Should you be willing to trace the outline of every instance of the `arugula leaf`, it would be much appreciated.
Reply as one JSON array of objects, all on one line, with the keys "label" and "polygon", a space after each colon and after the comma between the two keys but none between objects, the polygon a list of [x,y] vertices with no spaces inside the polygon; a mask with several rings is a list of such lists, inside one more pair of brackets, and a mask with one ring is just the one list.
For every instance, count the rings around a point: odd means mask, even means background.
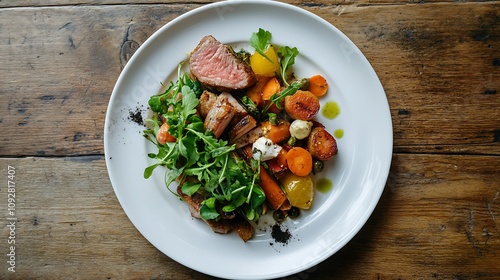
[{"label": "arugula leaf", "polygon": [[196,114],[196,108],[199,102],[198,97],[197,99],[195,91],[188,86],[183,86],[181,90],[183,98],[182,99],[182,115],[184,120],[187,120],[190,115]]},{"label": "arugula leaf", "polygon": [[295,58],[298,56],[299,52],[297,48],[295,47],[292,48],[287,46],[282,46],[278,51],[278,55],[280,58],[280,65],[281,67],[280,74],[283,81],[286,86],[290,86],[289,85],[286,78],[286,73],[291,66],[295,63]]},{"label": "arugula leaf", "polygon": [[184,183],[183,184],[181,188],[181,189],[183,193],[190,196],[197,192],[201,185],[200,183],[196,183],[190,182],[189,181]]},{"label": "arugula leaf", "polygon": [[147,179],[151,176],[154,170],[155,169],[161,164],[157,163],[155,164],[154,164],[145,168],[144,173],[144,178]]},{"label": "arugula leaf", "polygon": [[261,28],[259,28],[258,32],[253,32],[250,38],[250,44],[256,51],[270,62],[273,63],[273,62],[270,58],[266,56],[264,52],[269,46],[271,40],[272,34],[268,31],[265,30]]},{"label": "arugula leaf", "polygon": [[216,199],[215,197],[212,197],[205,200],[201,203],[203,205],[200,209],[200,215],[203,219],[208,220],[217,219],[220,215],[217,210],[215,205]]}]

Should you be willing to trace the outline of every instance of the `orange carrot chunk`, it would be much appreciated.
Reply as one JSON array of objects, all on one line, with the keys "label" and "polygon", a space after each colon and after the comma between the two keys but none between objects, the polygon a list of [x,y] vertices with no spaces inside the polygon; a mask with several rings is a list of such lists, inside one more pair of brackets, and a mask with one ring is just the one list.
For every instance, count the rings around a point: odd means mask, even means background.
[{"label": "orange carrot chunk", "polygon": [[247,91],[247,95],[253,102],[256,106],[261,107],[263,103],[262,100],[262,93],[265,87],[270,79],[269,77],[265,77],[263,76],[257,75],[257,80],[256,84]]},{"label": "orange carrot chunk", "polygon": [[320,108],[320,104],[317,96],[316,96],[309,91],[298,90],[295,94],[285,97],[285,110],[290,117],[294,119],[305,120],[311,120],[315,117],[318,112]]},{"label": "orange carrot chunk", "polygon": [[261,125],[264,136],[274,142],[272,143],[278,143],[287,139],[290,138],[290,133],[289,129],[290,127],[290,123],[286,121],[281,121],[276,125],[271,124],[269,121],[264,121]]},{"label": "orange carrot chunk", "polygon": [[266,199],[271,207],[275,210],[279,209],[287,200],[287,198],[284,192],[276,181],[269,175],[264,167],[260,166],[260,185],[266,196]]},{"label": "orange carrot chunk", "polygon": [[313,162],[311,154],[306,149],[299,147],[294,147],[290,149],[286,155],[287,166],[292,173],[298,176],[305,176],[311,173],[313,166]]},{"label": "orange carrot chunk", "polygon": [[[281,85],[276,77],[274,77],[268,81],[262,92],[262,102],[263,106],[265,106],[269,105],[272,96],[275,94],[279,93],[281,89]],[[279,110],[275,103],[271,104],[268,110],[270,112],[274,113],[278,113],[282,110]]]},{"label": "orange carrot chunk", "polygon": [[271,78],[264,87],[262,93],[262,99],[266,101],[270,100],[272,95],[278,93],[280,90],[281,85],[280,84],[276,77]]},{"label": "orange carrot chunk", "polygon": [[328,89],[328,85],[326,79],[321,75],[315,75],[309,78],[309,86],[308,91],[319,97],[325,95]]}]

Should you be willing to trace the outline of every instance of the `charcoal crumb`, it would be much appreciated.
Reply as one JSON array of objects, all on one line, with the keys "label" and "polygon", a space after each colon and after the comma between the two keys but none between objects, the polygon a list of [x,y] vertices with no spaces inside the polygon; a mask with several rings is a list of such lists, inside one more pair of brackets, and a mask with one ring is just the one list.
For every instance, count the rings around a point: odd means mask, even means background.
[{"label": "charcoal crumb", "polygon": [[142,116],[141,110],[138,106],[135,111],[130,111],[129,114],[129,119],[134,122],[140,125],[144,125],[143,119]]},{"label": "charcoal crumb", "polygon": [[280,223],[277,223],[272,226],[272,228],[271,235],[274,240],[279,243],[287,244],[290,239],[292,236],[288,229],[282,227]]}]

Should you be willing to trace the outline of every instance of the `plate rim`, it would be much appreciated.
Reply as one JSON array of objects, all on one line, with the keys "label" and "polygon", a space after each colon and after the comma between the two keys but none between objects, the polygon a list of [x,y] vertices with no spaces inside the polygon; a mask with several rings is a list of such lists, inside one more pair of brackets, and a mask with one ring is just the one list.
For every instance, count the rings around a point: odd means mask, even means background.
[{"label": "plate rim", "polygon": [[[270,5],[293,10],[299,13],[303,13],[317,21],[327,25],[346,41],[352,44],[355,49],[361,52],[357,46],[343,33],[332,24],[319,16],[311,12],[291,4],[281,2],[257,0],[231,0],[207,4],[189,11],[173,19],[154,32],[137,50],[122,70],[113,89],[107,109],[104,130],[104,151],[107,170],[114,191],[122,208],[131,222],[143,236],[147,240],[168,257],[185,266],[205,274],[220,277],[225,277],[224,275],[220,275],[197,269],[195,266],[179,261],[159,248],[155,243],[146,236],[142,232],[131,218],[120,199],[119,191],[114,183],[110,169],[111,163],[108,158],[109,144],[108,128],[111,121],[108,113],[110,110],[118,93],[116,91],[118,85],[126,72],[133,67],[135,61],[139,59],[139,55],[134,55],[139,53],[148,46],[163,32],[167,29],[192,16],[221,6],[247,4]],[[381,91],[384,95],[387,106],[388,119],[390,123],[390,135],[387,135],[390,140],[390,153],[386,162],[386,170],[382,170],[385,179],[382,187],[377,188],[379,191],[376,198],[371,205],[365,220],[359,223],[359,227],[353,228],[346,241],[341,244],[337,250],[322,256],[302,267],[291,271],[278,273],[274,275],[268,275],[265,277],[283,277],[306,270],[320,263],[337,252],[347,244],[362,228],[373,214],[375,208],[379,202],[387,182],[392,159],[393,147],[393,129],[389,106],[385,92],[381,83],[373,68],[363,54],[362,58],[375,76]],[[257,278],[249,277],[242,275],[240,279],[261,279],[261,277]]]}]

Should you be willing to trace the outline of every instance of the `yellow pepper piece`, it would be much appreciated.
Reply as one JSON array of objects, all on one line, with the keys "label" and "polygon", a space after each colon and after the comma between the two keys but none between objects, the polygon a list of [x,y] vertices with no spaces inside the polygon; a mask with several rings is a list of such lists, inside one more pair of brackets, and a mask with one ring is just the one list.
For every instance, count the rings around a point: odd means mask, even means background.
[{"label": "yellow pepper piece", "polygon": [[291,205],[303,209],[309,209],[312,203],[314,194],[314,189],[312,177],[310,175],[304,176],[298,176],[292,173],[289,173],[280,180],[284,188],[286,194]]},{"label": "yellow pepper piece", "polygon": [[256,51],[250,58],[250,63],[251,67],[255,74],[267,77],[271,77],[275,75],[279,70],[280,66],[278,57],[276,52],[273,46],[269,46],[263,53],[272,61],[270,61]]}]

